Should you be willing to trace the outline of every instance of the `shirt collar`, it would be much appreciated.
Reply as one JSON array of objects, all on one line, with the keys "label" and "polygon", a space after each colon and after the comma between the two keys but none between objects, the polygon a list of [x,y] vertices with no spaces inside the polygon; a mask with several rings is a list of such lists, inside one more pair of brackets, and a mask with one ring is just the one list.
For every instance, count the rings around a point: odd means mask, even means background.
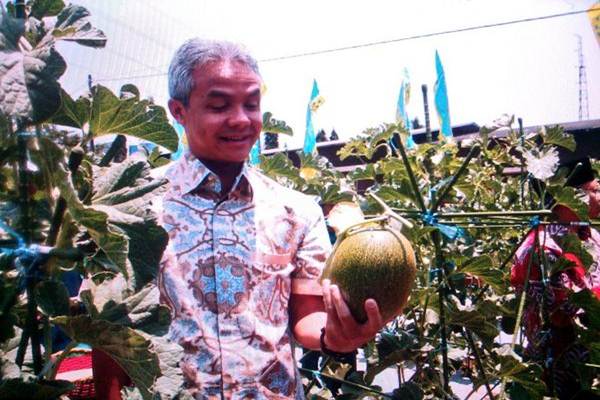
[{"label": "shirt collar", "polygon": [[[206,197],[220,197],[221,185],[219,178],[199,160],[188,151],[167,171],[166,176],[170,180],[172,189],[176,191],[181,195],[192,193],[198,194]],[[244,164],[240,173],[236,178],[232,189],[228,196],[231,198],[244,201],[251,201],[253,197],[253,193],[252,186],[248,177],[248,166]]]}]

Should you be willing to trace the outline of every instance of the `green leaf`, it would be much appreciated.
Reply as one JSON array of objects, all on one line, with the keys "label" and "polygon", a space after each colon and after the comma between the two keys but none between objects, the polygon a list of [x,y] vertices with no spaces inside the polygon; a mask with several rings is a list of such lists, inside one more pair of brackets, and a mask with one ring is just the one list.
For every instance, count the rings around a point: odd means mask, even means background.
[{"label": "green leaf", "polygon": [[73,383],[63,380],[59,380],[47,381],[43,380],[37,381],[26,381],[21,378],[14,378],[0,382],[0,400],[12,400],[16,399],[39,400],[57,399],[60,396],[72,390],[74,387]]},{"label": "green leaf", "polygon": [[44,40],[44,42],[52,43],[56,40],[74,41],[79,44],[90,47],[99,48],[104,47],[106,43],[106,37],[102,31],[92,26],[88,19],[90,14],[88,10],[83,7],[75,5],[69,5],[60,12],[56,18],[56,22],[51,31]]},{"label": "green leaf", "polygon": [[94,189],[96,193],[92,201],[94,209],[104,212],[108,217],[108,221],[128,237],[129,246],[128,256],[134,275],[134,287],[139,288],[154,279],[157,274],[160,260],[168,241],[168,236],[165,230],[157,224],[156,217],[150,210],[151,206],[150,202],[163,190],[166,183],[166,179],[153,180],[149,175],[149,165],[143,161],[128,160],[122,163],[113,164],[110,168],[102,168],[96,171],[96,184]]},{"label": "green leaf", "polygon": [[[0,98],[0,111],[7,115],[24,119],[30,124],[40,123],[46,120],[54,114],[60,106],[60,87],[57,81],[66,69],[65,61],[52,47],[44,46],[34,48],[30,51],[21,52],[16,46],[16,42],[22,31],[12,18],[3,13],[0,25]],[[18,33],[6,35],[6,30],[16,29]]]},{"label": "green leaf", "polygon": [[61,90],[61,106],[55,115],[53,115],[50,121],[52,123],[67,126],[83,129],[86,123],[89,121],[91,109],[91,104],[89,98],[81,96],[75,101],[63,90]]},{"label": "green leaf", "polygon": [[40,20],[44,17],[49,16],[54,16],[58,14],[65,6],[63,0],[34,0],[31,5],[31,8],[29,16]]},{"label": "green leaf", "polygon": [[514,384],[514,388],[508,390],[524,395],[529,396],[520,398],[541,399],[545,392],[545,386],[541,379],[542,373],[542,368],[534,364],[523,363],[512,354],[499,355],[500,364],[498,368],[497,379],[506,378]]},{"label": "green leaf", "polygon": [[599,332],[600,330],[600,301],[589,289],[585,289],[575,293],[571,294],[569,298],[571,303],[575,306],[583,309],[584,310],[589,321],[588,327],[592,330]]},{"label": "green leaf", "polygon": [[588,219],[588,206],[581,200],[577,197],[577,192],[573,187],[548,186],[548,191],[553,197],[556,203],[554,204],[553,208],[559,205],[566,207],[573,211],[579,219],[584,221]]},{"label": "green leaf", "polygon": [[282,153],[278,153],[274,155],[269,157],[261,156],[261,160],[260,167],[261,171],[267,175],[273,178],[282,177],[288,178],[294,180],[299,178],[299,174],[298,169],[293,166],[292,162],[288,159],[286,155]]},{"label": "green leaf", "polygon": [[[142,331],[152,335],[163,335],[167,333],[170,322],[170,310],[165,306],[160,304],[158,288],[154,285],[150,284],[145,286],[138,292],[126,297],[119,299],[123,295],[125,287],[123,282],[116,278],[110,281],[106,281],[99,285],[90,289],[94,303],[100,311],[97,318]],[[118,290],[118,286],[114,285],[120,285],[122,290],[121,296],[113,296],[114,290]],[[110,286],[113,291],[107,290]]]},{"label": "green leaf", "polygon": [[285,134],[291,136],[294,134],[292,128],[287,125],[285,121],[276,119],[272,117],[272,113],[266,111],[263,115],[263,132],[273,133],[280,134]]},{"label": "green leaf", "polygon": [[145,399],[151,399],[151,389],[160,374],[159,360],[150,341],[132,329],[103,320],[93,319],[84,315],[74,317],[54,317],[53,322],[66,332],[73,340],[91,345],[95,349],[103,351],[122,367],[140,391]]},{"label": "green leaf", "polygon": [[160,145],[173,152],[177,151],[178,143],[178,137],[174,129],[169,122],[165,110],[161,107],[152,105],[146,100],[139,100],[132,98],[119,99],[108,89],[98,84],[93,91],[92,110],[90,122],[90,132],[96,137],[109,134],[122,134],[134,137]]},{"label": "green leaf", "polygon": [[469,259],[458,267],[456,271],[459,273],[467,273],[480,279],[485,283],[490,285],[497,294],[506,292],[507,287],[503,272],[495,267],[491,257],[486,255]]},{"label": "green leaf", "polygon": [[474,333],[487,345],[491,345],[494,339],[498,334],[498,330],[495,319],[495,315],[486,315],[477,309],[471,309],[467,310],[451,310],[448,316],[449,324],[461,328],[463,327]]},{"label": "green leaf", "polygon": [[170,157],[169,153],[161,154],[159,148],[155,147],[149,155],[147,160],[148,162],[152,168],[157,168],[166,165],[170,163]]},{"label": "green leaf", "polygon": [[565,148],[572,152],[576,150],[576,143],[574,138],[572,135],[564,133],[564,129],[560,126],[557,125],[552,127],[545,127],[545,134],[542,134],[543,139],[545,144],[560,146]]},{"label": "green leaf", "polygon": [[41,309],[46,315],[50,316],[69,315],[69,293],[65,285],[59,281],[43,281],[36,285],[35,292],[35,297],[38,304]]},{"label": "green leaf", "polygon": [[155,190],[168,183],[168,179],[158,179],[131,187],[125,187],[116,191],[111,192],[101,197],[94,199],[92,203],[96,204],[109,205],[121,204],[143,196],[149,193],[153,193]]},{"label": "green leaf", "polygon": [[95,202],[107,195],[124,188],[129,189],[133,188],[136,184],[144,182],[144,178],[148,178],[148,173],[149,169],[145,161],[141,160],[136,160],[130,158],[121,163],[114,163],[109,167],[99,168],[94,170],[94,198],[91,200]]},{"label": "green leaf", "polygon": [[113,225],[108,223],[108,215],[104,212],[96,210],[91,207],[86,206],[79,200],[71,182],[70,175],[62,166],[56,169],[54,176],[54,182],[60,190],[62,196],[66,201],[69,212],[75,221],[85,227],[95,243],[106,255],[109,259],[125,276],[129,276],[128,270],[129,264],[127,257],[129,249],[128,241],[122,230]]}]

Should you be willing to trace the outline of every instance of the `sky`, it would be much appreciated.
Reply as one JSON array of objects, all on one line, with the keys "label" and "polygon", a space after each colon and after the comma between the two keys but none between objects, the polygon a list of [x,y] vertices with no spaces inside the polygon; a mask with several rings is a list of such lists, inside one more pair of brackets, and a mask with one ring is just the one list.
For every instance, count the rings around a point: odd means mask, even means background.
[{"label": "sky", "polygon": [[[433,33],[589,9],[597,0],[437,0],[369,1],[195,0],[79,0],[75,2],[89,9],[93,25],[103,30],[109,39],[104,49],[91,49],[73,44],[59,43],[59,52],[67,59],[68,69],[60,83],[73,96],[80,96],[87,88],[87,76],[91,73],[93,81],[117,91],[125,83],[136,83],[143,97],[152,97],[156,103],[166,107],[168,97],[166,72],[173,53],[187,38],[198,37],[233,40],[244,44],[257,57],[266,88],[261,107],[294,129],[294,137],[281,141],[290,149],[302,147],[306,112],[313,80],[317,80],[324,103],[315,114],[315,128],[330,132],[333,128],[343,140],[354,137],[367,128],[394,121],[396,102],[404,68],[408,68],[412,88],[408,111],[409,117],[424,121],[421,84],[428,85],[432,127],[438,126],[433,104],[433,89],[435,81],[435,50],[439,52],[445,70],[452,124],[476,123],[483,125],[505,114],[523,118],[525,126],[575,121],[579,119],[579,39],[586,73],[589,119],[600,119],[600,44],[595,37],[586,13],[454,33],[428,36]],[[314,55],[305,54],[348,47],[353,48]]]}]

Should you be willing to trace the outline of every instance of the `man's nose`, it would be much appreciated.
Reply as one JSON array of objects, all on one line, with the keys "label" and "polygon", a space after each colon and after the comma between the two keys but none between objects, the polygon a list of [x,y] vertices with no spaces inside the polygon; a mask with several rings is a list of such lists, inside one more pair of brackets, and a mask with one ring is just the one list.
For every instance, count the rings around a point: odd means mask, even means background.
[{"label": "man's nose", "polygon": [[231,126],[237,126],[235,127],[243,126],[247,125],[251,123],[251,119],[249,114],[247,110],[242,106],[240,106],[233,109],[228,121]]}]

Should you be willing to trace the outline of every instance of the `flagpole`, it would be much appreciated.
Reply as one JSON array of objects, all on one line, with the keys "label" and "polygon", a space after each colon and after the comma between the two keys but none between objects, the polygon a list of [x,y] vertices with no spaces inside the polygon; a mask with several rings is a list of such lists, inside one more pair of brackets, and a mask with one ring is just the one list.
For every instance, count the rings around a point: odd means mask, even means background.
[{"label": "flagpole", "polygon": [[422,88],[423,98],[424,110],[425,118],[426,140],[427,143],[431,143],[433,142],[430,123],[430,118],[428,102],[428,89],[426,84],[424,84],[420,87]]}]

